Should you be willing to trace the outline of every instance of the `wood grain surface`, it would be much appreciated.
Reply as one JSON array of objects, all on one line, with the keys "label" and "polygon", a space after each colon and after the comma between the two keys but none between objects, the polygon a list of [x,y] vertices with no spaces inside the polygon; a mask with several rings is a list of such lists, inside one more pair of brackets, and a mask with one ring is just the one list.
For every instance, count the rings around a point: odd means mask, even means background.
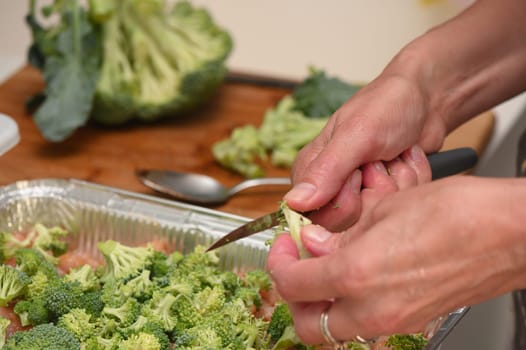
[{"label": "wood grain surface", "polygon": [[[135,175],[136,169],[151,168],[203,173],[215,177],[228,187],[243,179],[239,176],[223,169],[216,164],[211,153],[211,144],[228,136],[233,128],[250,123],[259,126],[266,109],[275,105],[290,90],[279,88],[265,87],[236,83],[225,83],[208,104],[192,114],[147,124],[135,122],[119,127],[105,127],[91,123],[80,129],[65,142],[51,143],[42,137],[31,117],[25,110],[25,101],[43,88],[43,82],[39,72],[30,67],[25,67],[15,73],[0,86],[0,111],[12,117],[18,124],[21,138],[20,143],[0,158],[0,185],[6,185],[20,180],[52,178],[76,178],[118,188],[167,198],[144,186]],[[255,217],[275,209],[288,188],[283,186],[256,188],[240,193],[225,204],[211,208],[248,217]],[[446,149],[468,146],[475,148],[479,154],[484,150],[493,130],[494,116],[489,112],[477,117],[449,136],[445,144]],[[288,176],[290,171],[265,165],[268,176]]]}]

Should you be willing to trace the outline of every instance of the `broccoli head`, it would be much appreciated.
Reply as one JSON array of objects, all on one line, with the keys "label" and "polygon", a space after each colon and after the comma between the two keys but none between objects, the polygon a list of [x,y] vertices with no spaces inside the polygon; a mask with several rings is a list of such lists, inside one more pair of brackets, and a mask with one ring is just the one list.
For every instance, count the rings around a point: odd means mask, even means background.
[{"label": "broccoli head", "polygon": [[22,240],[21,240],[16,237],[11,233],[7,232],[0,232],[0,262],[4,262],[13,257],[17,251],[21,248],[25,248],[30,246],[32,241],[32,237],[33,236],[29,235]]},{"label": "broccoli head", "polygon": [[111,317],[117,320],[119,327],[125,327],[129,326],[135,322],[140,314],[141,306],[136,299],[132,298],[128,298],[125,303],[118,307],[113,307],[105,306],[101,312],[106,316]]},{"label": "broccoli head", "polygon": [[32,247],[40,252],[51,262],[55,263],[59,260],[55,258],[63,254],[67,251],[68,244],[62,239],[69,234],[67,231],[57,226],[53,227],[47,227],[41,224],[36,224],[33,228],[35,235],[32,245]]},{"label": "broccoli head", "polygon": [[108,241],[99,243],[99,249],[106,261],[102,277],[102,281],[126,279],[127,278],[138,275],[142,270],[150,268],[154,254],[154,250],[150,247],[130,247],[109,239]]},{"label": "broccoli head", "polygon": [[385,345],[390,347],[393,350],[420,350],[424,349],[425,345],[427,344],[427,340],[422,333],[416,334],[396,334],[389,336],[387,340]]},{"label": "broccoli head", "polygon": [[62,328],[49,323],[45,324],[39,325],[29,330],[16,332],[9,338],[2,349],[5,350],[80,350],[80,343],[70,332]]},{"label": "broccoli head", "polygon": [[5,306],[9,304],[12,300],[24,294],[27,286],[31,281],[30,277],[22,271],[7,265],[0,265],[0,306]]},{"label": "broccoli head", "polygon": [[84,291],[89,291],[96,290],[100,288],[100,281],[96,275],[95,271],[91,266],[86,264],[80,267],[71,269],[64,277],[66,281],[71,281],[71,282],[75,281],[79,283],[81,287]]},{"label": "broccoli head", "polygon": [[67,313],[72,309],[81,307],[80,303],[83,299],[83,290],[78,282],[70,282],[63,279],[54,279],[49,282],[41,295],[41,299],[45,302],[45,305],[49,312],[51,319],[55,320]]},{"label": "broccoli head", "polygon": [[93,336],[97,335],[97,331],[98,325],[93,316],[82,309],[75,308],[70,310],[69,312],[61,316],[56,325],[65,329],[75,336],[75,338],[81,342],[85,341]]},{"label": "broccoli head", "polygon": [[14,308],[14,312],[18,315],[22,326],[27,326],[31,325],[33,326],[50,322],[50,317],[48,309],[46,307],[45,302],[41,299],[37,299],[33,300],[22,300],[17,303]]},{"label": "broccoli head", "polygon": [[[171,331],[175,328],[178,321],[175,311],[183,313],[188,311],[185,309],[192,307],[192,312],[190,318],[196,313],[190,302],[189,304],[178,304],[178,299],[186,299],[183,295],[175,296],[169,293],[154,292],[152,298],[142,307],[142,315],[146,317],[153,322],[157,323],[167,332]],[[177,305],[185,306],[186,308],[179,309]],[[184,322],[184,319],[179,320]]]},{"label": "broccoli head", "polygon": [[129,338],[123,341],[119,345],[119,350],[160,350],[162,349],[161,345],[159,341],[156,336],[150,333],[141,332],[141,333],[131,335]]},{"label": "broccoli head", "polygon": [[232,48],[232,41],[230,35],[214,23],[208,12],[203,9],[195,8],[187,1],[179,1],[171,9],[166,0],[154,1],[110,0],[106,1],[92,1],[90,12],[97,13],[103,33],[103,59],[91,115],[95,120],[108,124],[119,124],[136,117],[147,121],[188,111],[206,100],[216,89],[223,80],[226,73],[225,61]]},{"label": "broccoli head", "polygon": [[18,249],[14,255],[16,263],[17,268],[23,271],[30,276],[34,276],[39,272],[43,273],[46,277],[53,278],[58,277],[58,273],[55,266],[43,255],[40,251],[33,248],[22,248]]},{"label": "broccoli head", "polygon": [[282,336],[286,328],[293,325],[293,319],[289,308],[287,304],[283,303],[278,303],[275,307],[271,317],[267,332],[269,334],[271,342],[276,343]]}]

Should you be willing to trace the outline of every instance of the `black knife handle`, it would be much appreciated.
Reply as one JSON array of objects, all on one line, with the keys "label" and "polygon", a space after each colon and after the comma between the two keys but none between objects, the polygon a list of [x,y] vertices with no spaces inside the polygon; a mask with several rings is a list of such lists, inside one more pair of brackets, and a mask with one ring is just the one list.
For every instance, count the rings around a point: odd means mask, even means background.
[{"label": "black knife handle", "polygon": [[476,165],[478,158],[476,151],[468,147],[463,148],[458,148],[431,154],[428,154],[427,157],[431,167],[433,180],[457,174],[470,169]]}]

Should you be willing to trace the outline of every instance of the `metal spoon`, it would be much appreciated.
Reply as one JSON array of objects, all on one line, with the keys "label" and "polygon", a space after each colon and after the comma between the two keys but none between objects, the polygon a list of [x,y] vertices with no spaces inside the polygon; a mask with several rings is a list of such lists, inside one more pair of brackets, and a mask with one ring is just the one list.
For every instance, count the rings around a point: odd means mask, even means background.
[{"label": "metal spoon", "polygon": [[181,200],[198,204],[220,204],[225,202],[232,196],[239,192],[252,187],[266,185],[291,185],[290,179],[285,177],[273,177],[250,179],[241,182],[234,186],[229,188],[224,186],[215,179],[205,175],[162,170],[138,170],[137,175],[145,185],[159,192],[167,194]]}]

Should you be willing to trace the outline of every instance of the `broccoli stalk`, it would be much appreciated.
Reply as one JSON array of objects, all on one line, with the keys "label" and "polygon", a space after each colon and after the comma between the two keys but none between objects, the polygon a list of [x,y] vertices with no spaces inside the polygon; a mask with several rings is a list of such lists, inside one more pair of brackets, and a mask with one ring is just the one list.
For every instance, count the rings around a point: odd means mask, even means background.
[{"label": "broccoli stalk", "polygon": [[11,322],[10,320],[4,317],[0,316],[0,349],[2,349],[6,341],[7,335],[7,330]]},{"label": "broccoli stalk", "polygon": [[286,224],[289,229],[291,237],[294,241],[298,250],[299,255],[300,259],[311,257],[310,253],[304,246],[301,237],[301,230],[303,226],[308,225],[312,223],[309,219],[297,212],[289,208],[285,202],[282,202],[280,207],[284,215],[286,220]]}]

